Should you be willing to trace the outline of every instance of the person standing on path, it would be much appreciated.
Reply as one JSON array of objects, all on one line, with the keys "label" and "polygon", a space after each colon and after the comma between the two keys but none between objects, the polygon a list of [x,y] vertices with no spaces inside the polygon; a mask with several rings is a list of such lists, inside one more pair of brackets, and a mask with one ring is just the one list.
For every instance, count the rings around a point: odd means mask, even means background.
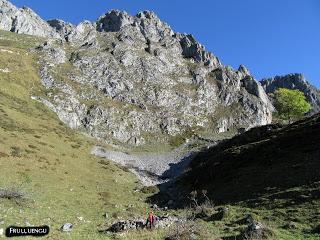
[{"label": "person standing on path", "polygon": [[146,224],[147,228],[151,229],[155,227],[154,224],[154,217],[153,212],[151,209],[148,216],[147,222]]}]

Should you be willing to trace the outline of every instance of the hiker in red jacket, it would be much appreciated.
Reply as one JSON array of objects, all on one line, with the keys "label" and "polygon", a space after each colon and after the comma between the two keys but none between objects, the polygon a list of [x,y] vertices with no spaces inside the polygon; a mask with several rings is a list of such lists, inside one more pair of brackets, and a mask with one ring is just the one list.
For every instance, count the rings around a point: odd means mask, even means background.
[{"label": "hiker in red jacket", "polygon": [[154,226],[154,216],[152,211],[152,209],[149,213],[146,225],[148,227],[146,228],[152,229]]}]

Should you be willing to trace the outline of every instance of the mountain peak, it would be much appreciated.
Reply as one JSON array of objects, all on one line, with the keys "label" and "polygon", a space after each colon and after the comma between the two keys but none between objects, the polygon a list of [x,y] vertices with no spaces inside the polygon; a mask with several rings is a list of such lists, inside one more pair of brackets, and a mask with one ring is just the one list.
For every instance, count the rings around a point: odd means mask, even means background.
[{"label": "mountain peak", "polygon": [[1,0],[0,3],[1,10],[0,13],[0,29],[9,31],[13,32],[39,36],[42,37],[60,38],[59,34],[57,33],[43,20],[31,9],[27,7],[19,8],[15,7],[14,5],[9,2],[5,0]]},{"label": "mountain peak", "polygon": [[238,69],[238,71],[244,75],[250,75],[250,73],[248,69],[242,64],[241,64]]},{"label": "mountain peak", "polygon": [[114,9],[109,11],[105,14],[100,17],[97,21],[97,30],[100,31],[114,32],[118,31],[124,26],[132,24],[134,20],[133,19],[129,14],[124,11],[116,10]]},{"label": "mountain peak", "polygon": [[156,14],[152,11],[148,10],[145,10],[140,12],[135,16],[142,19],[144,18],[149,19],[153,19],[160,20]]}]

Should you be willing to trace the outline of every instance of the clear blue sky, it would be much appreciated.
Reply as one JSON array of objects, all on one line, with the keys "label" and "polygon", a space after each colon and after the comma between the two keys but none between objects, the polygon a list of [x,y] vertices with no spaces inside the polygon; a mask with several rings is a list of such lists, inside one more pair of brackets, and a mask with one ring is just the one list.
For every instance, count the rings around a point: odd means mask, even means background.
[{"label": "clear blue sky", "polygon": [[78,23],[85,19],[93,21],[110,9],[117,9],[124,10],[133,15],[142,10],[153,10],[160,18],[171,26],[174,31],[192,33],[207,49],[215,54],[225,64],[236,68],[243,63],[259,81],[261,78],[296,72],[303,73],[309,81],[320,88],[320,0],[314,0],[196,0],[75,0],[12,0],[11,2],[18,6],[27,5],[36,11],[39,15],[45,19],[59,18],[74,23]]}]

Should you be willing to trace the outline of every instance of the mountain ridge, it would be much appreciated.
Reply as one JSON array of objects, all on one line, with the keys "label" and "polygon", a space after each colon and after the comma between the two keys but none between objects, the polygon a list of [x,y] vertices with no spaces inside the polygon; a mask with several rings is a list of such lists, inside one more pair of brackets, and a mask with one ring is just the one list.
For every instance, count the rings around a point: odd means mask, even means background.
[{"label": "mountain ridge", "polygon": [[[218,58],[204,48],[192,35],[173,32],[169,25],[163,22],[151,11],[144,11],[132,16],[123,11],[111,10],[99,17],[96,23],[83,22],[76,26],[57,20],[49,20],[46,24],[36,18],[43,28],[40,35],[48,36],[55,32],[54,37],[49,37],[45,43],[33,50],[40,58],[39,65],[42,82],[46,89],[46,96],[32,96],[41,101],[57,114],[62,121],[71,127],[86,133],[96,138],[135,146],[159,142],[172,142],[174,138],[186,139],[196,133],[214,135],[224,132],[236,132],[238,128],[248,128],[271,123],[273,107],[259,82],[255,80],[244,66],[240,66],[238,70],[222,65]],[[12,29],[16,32],[39,35],[39,31],[32,31],[35,23],[34,13],[30,12],[30,20],[12,5],[8,6],[2,14],[14,15],[18,19],[22,18],[26,20],[20,29]],[[51,28],[46,34],[47,23]]]}]

